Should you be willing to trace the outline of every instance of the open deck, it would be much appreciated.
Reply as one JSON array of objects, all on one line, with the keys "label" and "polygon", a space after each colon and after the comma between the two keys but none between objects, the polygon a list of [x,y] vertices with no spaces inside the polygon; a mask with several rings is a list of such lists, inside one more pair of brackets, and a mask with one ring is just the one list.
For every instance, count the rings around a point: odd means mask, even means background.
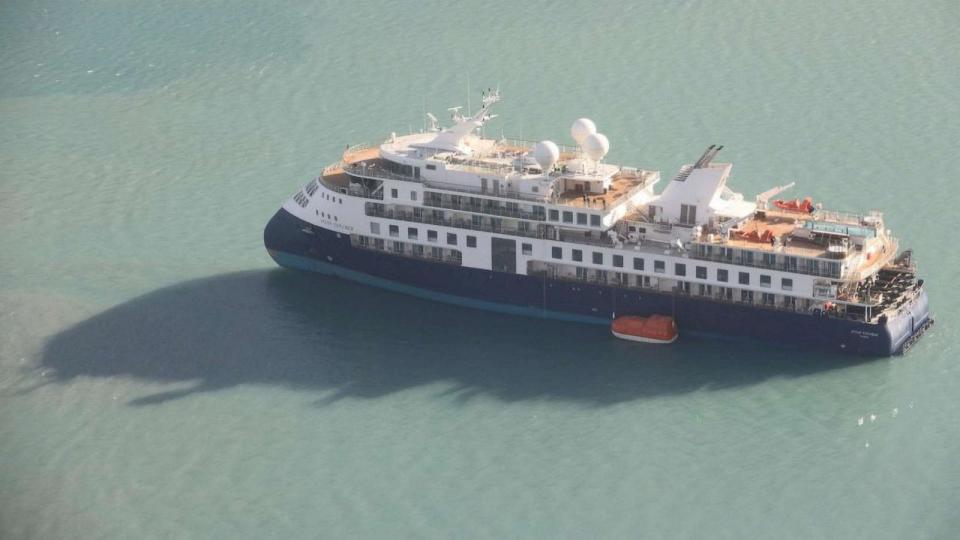
[{"label": "open deck", "polygon": [[379,158],[379,148],[375,146],[359,145],[347,149],[342,156],[342,161],[348,164],[352,164]]},{"label": "open deck", "polygon": [[802,222],[797,216],[779,212],[768,212],[765,219],[751,218],[740,225],[740,234],[731,234],[729,240],[724,244],[730,247],[766,252],[772,252],[776,250],[772,241],[765,242],[747,238],[748,235],[754,235],[758,238],[763,236],[767,231],[775,238],[786,239],[786,243],[783,248],[784,253],[792,255],[815,258],[827,256],[826,246],[805,239],[789,236],[792,231],[798,227],[802,226]]},{"label": "open deck", "polygon": [[578,208],[603,209],[612,207],[623,198],[633,194],[634,190],[642,189],[648,185],[651,173],[647,171],[641,171],[640,176],[634,177],[618,175],[613,178],[610,186],[605,193],[601,194],[586,193],[582,191],[570,190],[561,193],[558,198],[558,203]]}]

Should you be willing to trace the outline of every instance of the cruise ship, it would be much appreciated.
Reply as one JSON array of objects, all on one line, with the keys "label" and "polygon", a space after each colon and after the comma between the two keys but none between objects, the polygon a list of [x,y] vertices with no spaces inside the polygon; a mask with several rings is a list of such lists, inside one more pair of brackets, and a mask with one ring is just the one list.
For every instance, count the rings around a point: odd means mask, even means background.
[{"label": "cruise ship", "polygon": [[609,325],[619,316],[671,316],[682,335],[746,339],[874,356],[901,354],[932,325],[927,296],[910,249],[902,249],[877,210],[862,214],[834,211],[810,199],[775,198],[794,185],[787,183],[748,199],[728,186],[732,165],[715,161],[721,146],[711,146],[664,183],[658,170],[607,163],[609,141],[588,118],[573,121],[570,144],[485,137],[482,131],[500,97],[499,89],[483,92],[481,108],[474,112],[451,108],[451,126],[442,128],[432,113],[422,132],[389,136],[381,143],[349,146],[338,160],[292,195],[265,226],[264,241],[270,256],[282,267],[318,272],[424,298],[505,313]]}]

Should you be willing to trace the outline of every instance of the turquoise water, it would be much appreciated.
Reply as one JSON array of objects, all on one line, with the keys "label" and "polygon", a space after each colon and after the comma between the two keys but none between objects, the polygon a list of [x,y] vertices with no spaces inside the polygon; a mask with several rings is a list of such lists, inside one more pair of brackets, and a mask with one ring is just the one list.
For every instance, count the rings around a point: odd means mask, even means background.
[{"label": "turquoise water", "polygon": [[[368,538],[372,537],[603,538],[948,538],[957,536],[960,480],[957,383],[956,203],[960,8],[956,2],[805,2],[475,3],[462,8],[452,3],[61,2],[13,0],[0,6],[0,538]],[[262,248],[261,229],[282,201],[350,144],[422,127],[424,108],[444,117],[446,108],[465,103],[468,78],[474,90],[499,84],[505,98],[487,132],[564,141],[571,120],[589,115],[611,139],[611,160],[673,172],[713,142],[727,145],[720,158],[735,162],[733,186],[749,195],[796,179],[795,193],[843,210],[883,209],[894,233],[916,251],[939,323],[907,356],[866,362],[809,351],[686,339],[668,348],[639,347],[613,340],[604,329],[474,312],[276,269]]]}]

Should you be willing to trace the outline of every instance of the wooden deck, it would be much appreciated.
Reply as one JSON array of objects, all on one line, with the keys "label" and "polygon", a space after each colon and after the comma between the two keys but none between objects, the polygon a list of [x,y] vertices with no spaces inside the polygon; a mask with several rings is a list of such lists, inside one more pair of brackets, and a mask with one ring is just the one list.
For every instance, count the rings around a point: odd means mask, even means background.
[{"label": "wooden deck", "polygon": [[339,167],[325,170],[322,179],[324,183],[337,187],[347,188],[350,183],[350,179],[343,169]]},{"label": "wooden deck", "polygon": [[644,183],[643,177],[636,178],[632,177],[617,176],[613,178],[610,187],[605,194],[601,194],[585,193],[581,191],[571,190],[564,192],[558,197],[561,204],[574,207],[596,209],[602,210],[613,206],[617,201],[628,193],[633,188]]},{"label": "wooden deck", "polygon": [[[725,245],[735,248],[774,252],[774,244],[744,238],[743,235],[754,233],[760,238],[767,230],[775,237],[783,240],[796,228],[802,225],[802,221],[798,220],[799,216],[779,212],[775,213],[768,212],[765,220],[753,218],[746,222],[740,227],[741,235],[731,234],[729,240]],[[824,246],[807,240],[790,236],[783,254],[807,257],[821,257],[827,254]]]},{"label": "wooden deck", "polygon": [[375,147],[368,148],[349,153],[344,152],[342,159],[345,163],[350,164],[358,163],[359,162],[379,158],[379,147],[375,146]]}]

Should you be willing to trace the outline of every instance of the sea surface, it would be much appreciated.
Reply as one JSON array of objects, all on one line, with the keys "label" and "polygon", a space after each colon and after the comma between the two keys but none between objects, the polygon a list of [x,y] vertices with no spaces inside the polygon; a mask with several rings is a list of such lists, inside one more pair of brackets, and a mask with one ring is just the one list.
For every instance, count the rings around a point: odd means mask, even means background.
[{"label": "sea surface", "polygon": [[[936,1],[347,2],[10,0],[0,3],[0,538],[109,538],[957,538],[960,534],[960,355],[958,273],[960,2]],[[486,132],[569,143],[570,122],[588,115],[611,140],[610,161],[662,170],[666,179],[713,143],[726,145],[718,160],[735,162],[732,186],[747,196],[795,180],[794,196],[812,196],[830,208],[884,211],[888,225],[920,262],[938,324],[905,356],[869,361],[804,349],[684,338],[671,347],[638,346],[612,339],[606,329],[477,312],[276,268],[262,247],[262,228],[281,203],[350,145],[423,128],[426,110],[446,121],[447,107],[478,103],[480,90],[499,86],[504,98]]]}]

